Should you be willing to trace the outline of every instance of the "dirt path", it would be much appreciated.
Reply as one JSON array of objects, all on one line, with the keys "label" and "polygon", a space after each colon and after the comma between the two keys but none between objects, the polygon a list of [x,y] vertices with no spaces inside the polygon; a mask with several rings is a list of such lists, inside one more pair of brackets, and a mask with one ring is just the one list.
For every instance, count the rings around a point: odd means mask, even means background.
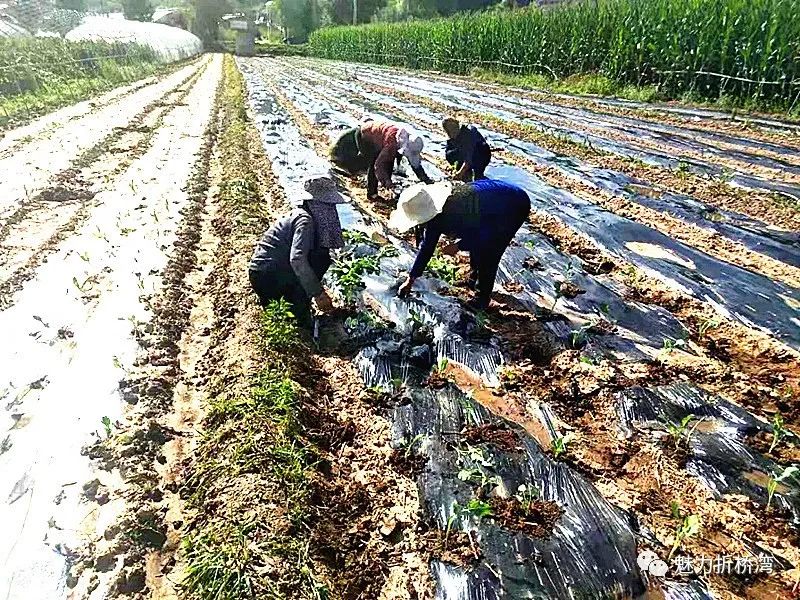
[{"label": "dirt path", "polygon": [[[3,492],[11,501],[0,510],[0,518],[9,534],[0,550],[4,576],[0,589],[6,598],[59,597],[65,585],[64,566],[74,560],[74,553],[109,536],[108,529],[125,507],[125,494],[119,492],[119,476],[98,471],[81,453],[84,446],[115,431],[117,422],[124,418],[124,399],[135,401],[119,382],[133,369],[138,343],[150,325],[148,298],[163,288],[162,273],[188,198],[184,191],[203,133],[220,68],[220,58],[213,58],[195,80],[183,82],[198,70],[195,65],[159,89],[160,96],[137,99],[140,104],[164,103],[142,114],[147,140],[108,154],[109,167],[103,163],[95,180],[89,165],[83,174],[87,187],[95,187],[91,204],[55,225],[59,233],[49,235],[47,262],[35,261],[15,297],[15,303],[0,313],[5,337],[2,358],[5,436],[2,455]],[[111,571],[111,557],[101,551],[99,572]],[[81,589],[108,588],[109,583],[94,578]],[[42,251],[37,238],[31,244],[33,256]],[[63,198],[67,202],[83,202],[72,193]],[[114,108],[122,117],[137,117]],[[28,246],[14,251],[31,253]]]}]

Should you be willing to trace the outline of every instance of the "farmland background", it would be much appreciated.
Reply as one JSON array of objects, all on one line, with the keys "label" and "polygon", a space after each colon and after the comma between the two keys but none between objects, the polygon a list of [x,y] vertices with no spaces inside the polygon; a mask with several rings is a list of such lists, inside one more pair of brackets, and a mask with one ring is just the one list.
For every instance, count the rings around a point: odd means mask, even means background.
[{"label": "farmland background", "polygon": [[739,104],[794,109],[800,93],[800,13],[794,0],[607,0],[599,2],[583,2],[546,10],[535,8],[512,11],[479,13],[434,20],[323,28],[310,36],[310,50],[315,56],[466,74],[477,66],[511,74],[538,74],[554,79],[579,74],[600,74],[619,84],[657,85],[661,94],[671,98],[687,95],[710,100],[725,98]]}]

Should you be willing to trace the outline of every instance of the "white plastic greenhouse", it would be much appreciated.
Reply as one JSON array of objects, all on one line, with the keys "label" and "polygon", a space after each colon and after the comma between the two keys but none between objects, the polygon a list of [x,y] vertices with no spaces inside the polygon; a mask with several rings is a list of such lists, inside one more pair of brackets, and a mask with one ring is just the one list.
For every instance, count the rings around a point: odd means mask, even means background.
[{"label": "white plastic greenhouse", "polygon": [[65,39],[72,41],[96,41],[137,43],[152,48],[165,63],[187,58],[203,51],[202,42],[198,37],[182,29],[165,25],[98,16],[91,16],[85,18],[80,25],[66,34]]}]

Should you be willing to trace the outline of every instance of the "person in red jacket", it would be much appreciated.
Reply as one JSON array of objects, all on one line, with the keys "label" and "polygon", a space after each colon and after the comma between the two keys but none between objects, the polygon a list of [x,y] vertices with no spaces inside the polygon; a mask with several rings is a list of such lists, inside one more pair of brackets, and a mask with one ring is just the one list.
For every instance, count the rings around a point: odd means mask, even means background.
[{"label": "person in red jacket", "polygon": [[421,153],[424,143],[420,136],[411,134],[400,126],[385,122],[369,121],[359,126],[344,132],[330,148],[330,160],[337,166],[352,174],[358,174],[367,171],[367,191],[369,200],[378,198],[378,185],[379,181],[388,190],[393,190],[392,173],[395,161],[404,155],[419,180],[425,183],[433,183],[421,166]]}]

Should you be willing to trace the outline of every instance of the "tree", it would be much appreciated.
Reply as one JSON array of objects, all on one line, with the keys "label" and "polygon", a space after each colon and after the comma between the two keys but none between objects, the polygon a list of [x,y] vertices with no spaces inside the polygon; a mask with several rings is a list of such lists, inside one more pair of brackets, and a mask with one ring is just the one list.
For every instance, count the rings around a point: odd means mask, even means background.
[{"label": "tree", "polygon": [[[334,24],[352,24],[353,18],[353,0],[331,0],[331,19]],[[357,17],[359,23],[365,23],[370,22],[378,10],[382,8],[386,5],[386,0],[358,0],[358,10]]]},{"label": "tree", "polygon": [[144,21],[148,22],[151,21],[154,9],[149,0],[123,0],[123,11],[125,18],[131,20]]},{"label": "tree", "polygon": [[281,19],[289,37],[299,41],[305,41],[310,33],[318,24],[316,21],[316,12],[317,0],[275,0],[278,2]]},{"label": "tree", "polygon": [[207,48],[213,48],[219,37],[219,24],[222,16],[230,12],[231,8],[226,0],[192,0],[192,4],[194,11],[194,16],[192,26],[192,32],[202,40]]},{"label": "tree", "polygon": [[59,9],[73,10],[81,12],[85,12],[87,8],[87,4],[86,0],[57,0],[56,5]]}]

